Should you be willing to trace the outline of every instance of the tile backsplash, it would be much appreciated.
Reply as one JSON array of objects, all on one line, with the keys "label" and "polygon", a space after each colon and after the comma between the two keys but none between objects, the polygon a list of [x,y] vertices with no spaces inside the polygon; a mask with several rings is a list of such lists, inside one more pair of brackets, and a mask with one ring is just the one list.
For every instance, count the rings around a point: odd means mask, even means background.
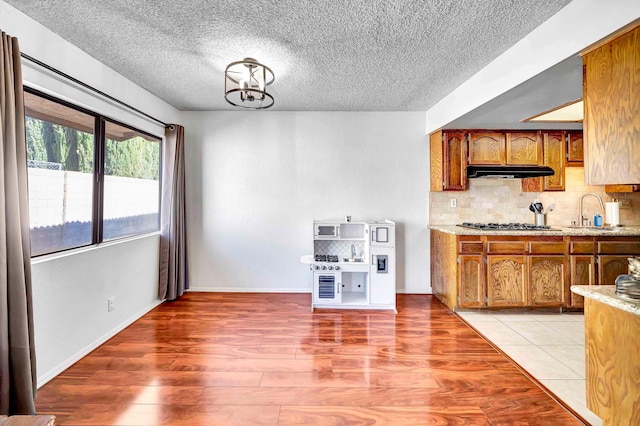
[{"label": "tile backsplash", "polygon": [[[469,189],[465,191],[430,192],[430,224],[448,225],[466,222],[491,222],[506,223],[511,222],[534,223],[534,215],[528,208],[531,201],[537,197],[546,208],[555,202],[556,208],[547,215],[547,225],[556,226],[569,226],[572,220],[578,221],[579,199],[583,194],[592,192],[601,196],[604,202],[611,201],[615,198],[631,200],[630,208],[620,208],[620,224],[625,225],[633,225],[640,226],[640,193],[626,193],[606,194],[603,186],[588,186],[584,184],[584,169],[580,167],[568,167],[565,173],[566,184],[564,192],[521,192],[521,179],[469,179]],[[599,212],[604,215],[595,197],[586,197],[584,201],[584,214],[592,220],[595,213]],[[457,207],[450,207],[451,198],[456,198]]]}]

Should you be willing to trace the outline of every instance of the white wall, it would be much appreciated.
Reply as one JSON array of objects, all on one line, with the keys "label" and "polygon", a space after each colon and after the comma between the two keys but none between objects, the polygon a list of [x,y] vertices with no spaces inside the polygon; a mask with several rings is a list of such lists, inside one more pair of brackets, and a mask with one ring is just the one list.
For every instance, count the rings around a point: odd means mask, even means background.
[{"label": "white wall", "polygon": [[[33,282],[34,316],[38,381],[40,386],[157,304],[158,256],[159,236],[149,235],[139,239],[115,242],[90,249],[73,250],[64,254],[45,256],[33,262]],[[18,39],[22,51],[165,122],[179,122],[179,111],[162,101],[88,55],[22,13],[0,0],[0,29]],[[42,70],[23,61],[23,71],[25,84],[137,127],[157,136],[163,137],[163,126],[119,107]],[[107,298],[116,296],[116,310],[107,313]]]},{"label": "white wall", "polygon": [[310,292],[312,277],[308,267],[299,263],[300,256],[312,253],[312,219],[339,219],[351,214],[353,221],[365,219],[389,219],[397,222],[397,279],[399,292],[419,293],[430,292],[427,219],[428,215],[428,145],[424,130],[424,113],[248,112],[194,112],[184,114],[186,130],[187,187],[191,290]]},{"label": "white wall", "polygon": [[[155,234],[83,250],[77,250],[71,255],[57,255],[52,259],[36,259],[32,262],[36,353],[39,386],[45,383],[144,314],[160,302],[157,297],[159,250],[159,235]],[[115,296],[115,310],[108,312],[107,299]]]}]

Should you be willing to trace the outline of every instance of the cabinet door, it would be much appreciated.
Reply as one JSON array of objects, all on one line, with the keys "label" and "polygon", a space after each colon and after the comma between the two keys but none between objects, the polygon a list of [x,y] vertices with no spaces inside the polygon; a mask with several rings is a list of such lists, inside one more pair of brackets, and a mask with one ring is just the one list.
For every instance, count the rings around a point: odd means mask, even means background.
[{"label": "cabinet door", "polygon": [[430,135],[430,190],[433,192],[462,190],[466,190],[467,186],[466,171],[467,145],[466,134],[463,132],[449,131],[444,132],[440,130]]},{"label": "cabinet door", "polygon": [[371,237],[370,240],[370,246],[388,246],[392,247],[395,246],[395,226],[392,225],[371,224],[369,228]]},{"label": "cabinet door", "polygon": [[533,178],[525,178],[521,179],[521,192],[543,192],[543,177],[535,177]]},{"label": "cabinet door", "polygon": [[370,251],[371,255],[371,264],[369,277],[370,291],[370,303],[374,305],[395,305],[396,299],[395,272],[396,274],[395,257],[392,249],[384,248],[371,247]]},{"label": "cabinet door", "polygon": [[314,295],[313,293],[314,304],[342,304],[341,279],[342,274],[339,272],[316,272],[314,274]]},{"label": "cabinet door", "polygon": [[540,132],[528,132],[524,133],[506,133],[506,164],[511,165],[541,165],[543,160],[542,140]]},{"label": "cabinet door", "polygon": [[605,192],[610,193],[623,193],[640,192],[640,185],[605,185]]},{"label": "cabinet door", "polygon": [[485,268],[484,257],[481,255],[459,255],[458,297],[459,297],[458,305],[462,307],[477,307],[485,305]]},{"label": "cabinet door", "polygon": [[444,163],[443,140],[443,132],[439,130],[430,135],[430,192],[440,192],[444,190]]},{"label": "cabinet door", "polygon": [[529,256],[529,278],[530,304],[533,306],[561,306],[565,305],[566,275],[567,271],[565,257],[563,256]]},{"label": "cabinet door", "polygon": [[505,164],[505,137],[504,133],[496,132],[470,132],[468,148],[469,156],[469,164],[474,165],[501,165]]},{"label": "cabinet door", "polygon": [[565,145],[564,134],[561,132],[553,133],[545,133],[543,137],[544,139],[544,165],[551,167],[555,172],[553,176],[545,176],[543,179],[543,191],[564,191],[565,187],[564,176],[565,150]]},{"label": "cabinet door", "polygon": [[[571,272],[570,285],[595,285],[595,256],[591,255],[571,255],[570,260],[571,264],[570,268]],[[584,297],[572,292],[570,294],[569,307],[584,307]]]},{"label": "cabinet door", "polygon": [[467,186],[466,169],[466,134],[462,132],[453,132],[447,131],[443,133],[444,169],[444,191],[459,190],[466,190]]},{"label": "cabinet door", "polygon": [[597,48],[583,56],[583,94],[585,115],[583,125],[585,148],[585,174],[588,185],[621,184],[636,184],[640,183],[640,106],[638,95],[640,91],[640,56],[637,49],[640,44],[640,27],[636,27],[604,45]]},{"label": "cabinet door", "polygon": [[526,265],[525,256],[487,256],[487,302],[488,306],[500,307],[519,306],[524,306],[527,304],[526,285]]},{"label": "cabinet door", "polygon": [[598,285],[614,285],[616,277],[623,274],[628,274],[628,255],[598,255]]},{"label": "cabinet door", "polygon": [[582,167],[584,158],[583,149],[583,136],[582,131],[568,131],[566,137],[566,150],[567,166],[575,166]]}]

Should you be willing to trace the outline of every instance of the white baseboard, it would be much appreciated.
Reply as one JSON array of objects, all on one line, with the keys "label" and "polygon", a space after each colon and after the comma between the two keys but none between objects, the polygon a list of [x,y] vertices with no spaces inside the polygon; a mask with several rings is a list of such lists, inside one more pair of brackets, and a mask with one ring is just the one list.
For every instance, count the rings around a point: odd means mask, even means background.
[{"label": "white baseboard", "polygon": [[43,374],[38,376],[37,383],[38,389],[88,354],[127,327],[147,313],[162,303],[165,300],[158,300],[158,301],[143,309],[137,312],[118,325],[83,348],[75,354],[53,368]]},{"label": "white baseboard", "polygon": [[432,290],[429,286],[429,288],[421,289],[410,289],[412,290],[404,289],[397,289],[397,294],[432,294]]},{"label": "white baseboard", "polygon": [[249,288],[227,287],[192,287],[187,290],[189,292],[219,292],[242,293],[312,293],[312,288],[305,289],[279,288]]},{"label": "white baseboard", "polygon": [[[218,292],[241,293],[312,293],[312,288],[304,289],[278,288],[249,288],[227,287],[193,287],[187,290],[189,292]],[[396,293],[399,294],[432,294],[431,288],[425,289],[411,289],[413,290],[398,289]]]}]

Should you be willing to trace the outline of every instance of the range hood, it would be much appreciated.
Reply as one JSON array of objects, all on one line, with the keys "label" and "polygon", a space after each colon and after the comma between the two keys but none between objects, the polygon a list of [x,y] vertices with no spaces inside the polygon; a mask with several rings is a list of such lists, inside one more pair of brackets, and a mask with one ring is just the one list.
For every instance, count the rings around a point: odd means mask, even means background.
[{"label": "range hood", "polygon": [[467,166],[467,178],[528,178],[554,175],[554,171],[551,167],[545,166],[511,166],[489,165],[485,165],[481,166]]}]

